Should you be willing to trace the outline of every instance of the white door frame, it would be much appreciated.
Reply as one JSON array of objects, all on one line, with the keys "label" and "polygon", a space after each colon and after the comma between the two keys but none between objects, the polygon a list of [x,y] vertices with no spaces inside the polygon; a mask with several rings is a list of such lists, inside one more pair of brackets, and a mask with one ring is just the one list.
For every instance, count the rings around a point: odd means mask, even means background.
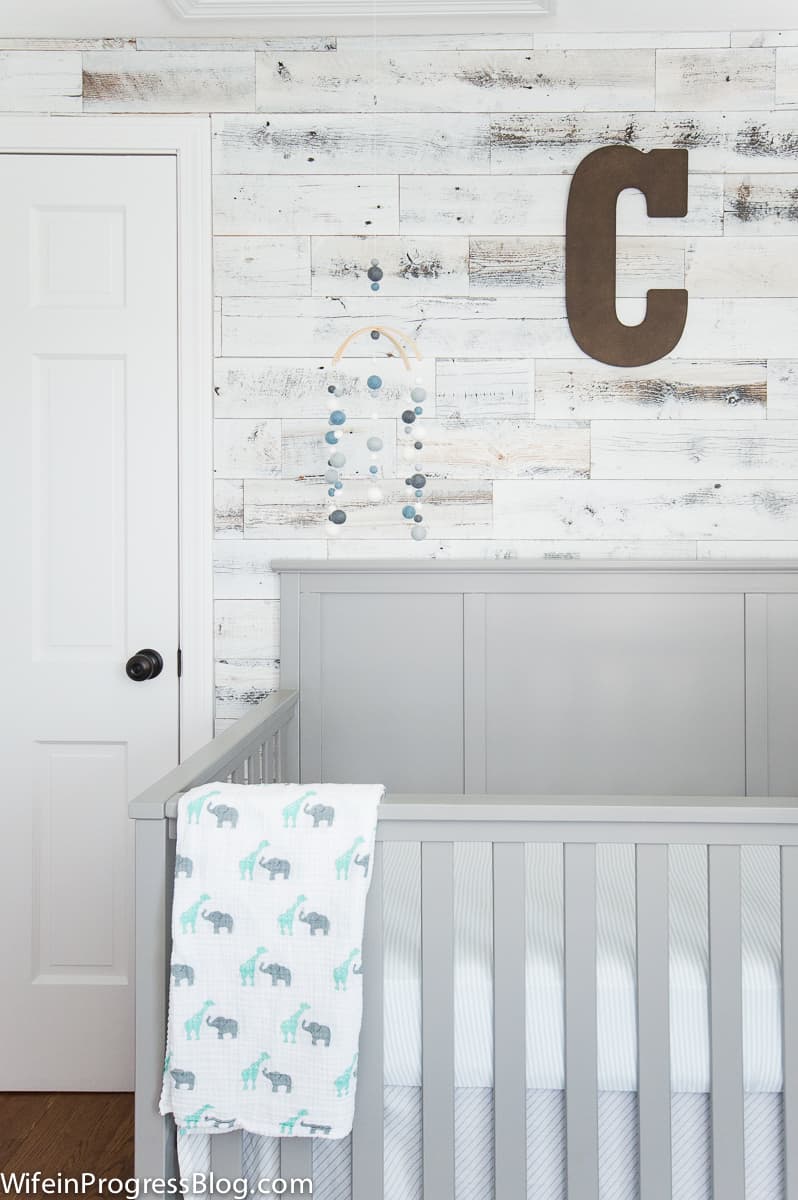
[{"label": "white door frame", "polygon": [[130,154],[171,155],[177,159],[178,276],[178,346],[180,643],[183,655],[183,671],[180,683],[180,753],[182,759],[205,743],[213,734],[214,684],[212,560],[213,501],[213,438],[212,413],[213,327],[211,191],[211,129],[209,116],[130,115],[53,116],[3,115],[0,119],[0,153]]}]

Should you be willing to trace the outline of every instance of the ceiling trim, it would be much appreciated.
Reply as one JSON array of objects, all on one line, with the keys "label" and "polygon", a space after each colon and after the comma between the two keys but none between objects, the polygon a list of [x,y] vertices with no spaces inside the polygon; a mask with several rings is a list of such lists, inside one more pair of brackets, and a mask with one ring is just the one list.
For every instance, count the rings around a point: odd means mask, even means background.
[{"label": "ceiling trim", "polygon": [[[294,20],[319,19],[328,20],[330,15],[329,0],[167,0],[170,8],[184,19],[289,18]],[[485,0],[340,0],[335,5],[335,17],[379,17],[403,18],[436,17],[480,17],[485,15]],[[493,0],[490,7],[490,18],[510,16],[521,17],[547,15],[552,11],[553,0]]]}]

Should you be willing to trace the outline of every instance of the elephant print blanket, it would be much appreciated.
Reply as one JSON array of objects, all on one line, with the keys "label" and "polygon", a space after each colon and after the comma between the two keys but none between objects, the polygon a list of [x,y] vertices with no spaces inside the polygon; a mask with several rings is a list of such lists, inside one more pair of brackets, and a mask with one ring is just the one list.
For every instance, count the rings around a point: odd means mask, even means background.
[{"label": "elephant print blanket", "polygon": [[352,1130],[362,1005],[362,937],[381,787],[333,785],[238,785],[219,783],[186,792],[179,801],[173,913],[169,1021],[160,1112],[173,1114],[182,1140],[238,1129],[265,1136],[342,1138]]}]

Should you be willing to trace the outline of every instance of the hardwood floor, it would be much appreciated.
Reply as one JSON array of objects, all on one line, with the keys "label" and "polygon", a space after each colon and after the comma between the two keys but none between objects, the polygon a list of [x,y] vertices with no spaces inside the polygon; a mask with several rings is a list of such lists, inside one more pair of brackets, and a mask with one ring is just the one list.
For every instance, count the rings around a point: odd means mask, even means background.
[{"label": "hardwood floor", "polygon": [[[43,1177],[78,1177],[85,1172],[107,1178],[128,1179],[133,1173],[133,1094],[76,1093],[0,1093],[0,1170],[6,1174],[41,1171]],[[99,1195],[97,1189],[82,1194]]]}]

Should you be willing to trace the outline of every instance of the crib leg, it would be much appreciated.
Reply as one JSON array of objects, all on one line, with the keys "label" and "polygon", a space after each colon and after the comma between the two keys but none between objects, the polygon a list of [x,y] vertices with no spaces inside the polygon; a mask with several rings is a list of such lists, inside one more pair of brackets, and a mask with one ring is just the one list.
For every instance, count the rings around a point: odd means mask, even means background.
[{"label": "crib leg", "polygon": [[136,825],[135,910],[136,919],[135,1052],[135,1173],[137,1180],[160,1180],[173,1178],[177,1175],[174,1124],[171,1118],[164,1119],[157,1110],[163,1075],[167,1008],[171,905],[167,882],[173,875],[174,842],[169,839],[167,822],[162,820],[137,820]]}]

